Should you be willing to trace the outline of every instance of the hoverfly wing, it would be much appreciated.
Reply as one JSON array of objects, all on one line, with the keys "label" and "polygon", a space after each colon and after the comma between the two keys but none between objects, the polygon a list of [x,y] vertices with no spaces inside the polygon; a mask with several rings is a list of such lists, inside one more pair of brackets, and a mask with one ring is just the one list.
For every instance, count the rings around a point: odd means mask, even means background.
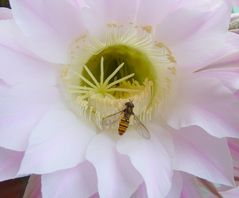
[{"label": "hoverfly wing", "polygon": [[120,111],[113,114],[111,114],[107,116],[102,119],[102,126],[105,127],[112,125],[113,125],[118,121],[120,120],[121,116],[120,116],[123,112],[123,110]]},{"label": "hoverfly wing", "polygon": [[150,139],[151,137],[149,130],[147,128],[140,120],[136,115],[132,115],[134,116],[134,120],[136,121],[136,127],[137,133],[141,136],[146,139]]}]

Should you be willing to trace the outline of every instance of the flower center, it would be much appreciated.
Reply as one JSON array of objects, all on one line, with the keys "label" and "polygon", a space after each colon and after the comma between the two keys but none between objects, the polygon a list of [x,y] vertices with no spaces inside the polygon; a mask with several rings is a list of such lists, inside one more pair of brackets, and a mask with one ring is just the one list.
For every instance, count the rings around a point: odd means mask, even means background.
[{"label": "flower center", "polygon": [[64,91],[63,92],[65,97],[72,108],[78,115],[95,122],[102,129],[102,119],[105,117],[125,109],[125,103],[129,101],[133,101],[134,107],[134,113],[138,116],[141,121],[147,121],[151,119],[153,113],[165,100],[170,90],[172,79],[176,72],[174,59],[169,49],[159,42],[153,40],[149,28],[142,27],[140,28],[131,24],[127,27],[109,24],[106,30],[106,34],[98,38],[88,35],[84,35],[74,42],[71,48],[71,64],[67,65],[62,69],[61,82]]}]

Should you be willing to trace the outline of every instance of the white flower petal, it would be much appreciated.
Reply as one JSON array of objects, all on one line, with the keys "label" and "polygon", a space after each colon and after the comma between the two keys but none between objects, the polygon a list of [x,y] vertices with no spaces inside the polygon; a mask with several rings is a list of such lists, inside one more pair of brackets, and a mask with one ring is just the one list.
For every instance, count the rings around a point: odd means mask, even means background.
[{"label": "white flower petal", "polygon": [[207,34],[212,30],[214,35],[216,32],[225,33],[228,29],[228,24],[230,17],[230,10],[226,4],[223,0],[217,0],[219,1],[211,0],[191,1],[183,0],[173,7],[170,14],[161,22],[157,32],[159,38],[167,43],[168,45],[173,46],[181,43],[183,45],[186,40],[194,41],[189,38],[192,37],[197,38],[202,40],[206,38],[200,38],[203,34]]},{"label": "white flower petal", "polygon": [[181,175],[181,173],[180,172],[176,172],[175,170],[174,175],[172,181],[172,185],[170,190],[166,197],[167,198],[181,198],[181,193],[183,186],[183,181]]},{"label": "white flower petal", "polygon": [[[137,23],[144,25],[151,25],[154,27],[160,26],[162,19],[168,15],[169,16],[171,16],[171,13],[174,8],[176,1],[174,0],[166,0],[168,1],[162,0],[148,0],[146,1],[140,1],[137,12]],[[160,13],[159,11],[160,9]]]},{"label": "white flower petal", "polygon": [[229,24],[231,10],[223,0],[207,0],[205,1],[192,2],[190,1],[181,1],[172,12],[160,25],[157,32],[157,39],[166,44],[171,50],[176,59],[177,63],[180,67],[185,67],[189,70],[195,71],[201,67],[204,67],[216,60],[228,53],[227,42],[228,22]]},{"label": "white flower petal", "polygon": [[29,87],[30,83],[27,87],[17,86],[13,88],[6,87],[4,88],[0,88],[0,107],[1,111],[0,120],[0,131],[1,129],[0,138],[0,144],[2,147],[18,151],[24,151],[26,148],[30,134],[33,129],[42,116],[47,110],[54,102],[58,101],[59,97],[58,93],[56,92],[56,88],[40,88],[36,89],[36,86]]},{"label": "white flower petal", "polygon": [[16,53],[15,51],[8,48],[0,47],[1,58],[0,73],[0,78],[5,81],[5,86],[0,88],[0,107],[1,111],[0,120],[1,125],[0,127],[1,131],[0,136],[0,145],[6,148],[21,151],[25,150],[28,140],[29,134],[43,113],[54,103],[59,100],[59,94],[55,86],[57,81],[57,74],[58,70],[51,64],[41,61],[20,53]]},{"label": "white flower petal", "polygon": [[24,36],[14,20],[11,17],[7,20],[0,20],[0,30],[1,28],[0,35],[0,42],[1,46],[4,46],[23,54],[28,55],[34,57],[32,56],[38,57],[30,51],[29,50],[27,45],[25,44],[29,42],[26,36]]},{"label": "white flower petal", "polygon": [[188,127],[174,133],[175,156],[174,167],[177,170],[185,171],[186,172],[216,183],[227,185],[234,185],[233,170],[232,159],[225,139],[218,139],[211,136],[207,134],[201,129],[197,127]]},{"label": "white flower petal", "polygon": [[[161,144],[159,139],[151,133],[151,140],[145,139],[135,134],[133,130],[125,134],[120,140],[117,145],[119,152],[123,154],[128,155],[132,163],[142,176],[146,185],[147,191],[149,197],[165,197],[168,193],[171,187],[172,171],[171,167],[170,158],[166,150]],[[157,133],[160,133],[160,129],[159,127]]]},{"label": "white flower petal", "polygon": [[[110,23],[123,24],[135,23],[139,24],[143,26],[150,25],[148,26],[158,25],[164,16],[169,13],[170,10],[173,5],[173,0],[166,1],[162,0],[152,0],[146,1],[130,0],[132,1],[124,0],[119,1],[117,0],[88,0],[86,2],[89,8],[84,8],[82,12],[82,16],[85,23],[83,24],[86,26],[90,33],[96,34],[100,32],[105,26]],[[159,13],[159,9],[161,10]],[[94,19],[97,18],[97,20]]]},{"label": "white flower petal", "polygon": [[113,198],[111,197],[117,198],[128,197],[135,191],[138,186],[142,181],[141,177],[139,175],[131,164],[129,160],[126,156],[121,155],[116,151],[115,144],[114,140],[107,134],[102,133],[98,135],[93,139],[88,147],[87,152],[87,158],[95,167],[97,173],[98,185],[98,189],[100,197],[109,198]]},{"label": "white flower petal", "polygon": [[9,179],[16,178],[17,173],[19,169],[21,161],[23,156],[23,152],[17,152],[9,150],[2,148],[0,148],[0,173],[1,171],[0,177],[0,181],[8,180]]},{"label": "white flower petal", "polygon": [[[168,106],[169,112],[167,120],[170,125],[175,128],[187,127],[188,126],[196,125],[202,128],[207,132],[212,135],[220,138],[223,137],[239,137],[239,127],[238,123],[239,117],[239,101],[232,93],[228,88],[224,87],[222,83],[217,79],[209,77],[204,77],[200,74],[194,74],[194,80],[185,77],[175,92],[174,102]],[[176,96],[180,93],[180,98]]]},{"label": "white flower petal", "polygon": [[59,1],[47,1],[43,2],[38,0],[34,1],[28,0],[24,0],[20,1],[16,0],[11,0],[10,2],[14,18],[19,27],[21,28],[25,35],[29,36],[31,38],[27,44],[36,54],[47,60],[58,63],[68,63],[68,53],[67,55],[68,46],[71,42],[83,32],[83,27],[79,19],[78,10],[68,2],[63,0]]},{"label": "white flower petal", "polygon": [[205,70],[201,72],[205,74],[205,76],[207,76],[221,80],[224,86],[229,88],[232,92],[237,92],[235,91],[239,90],[239,67],[228,67],[226,68],[220,68]]},{"label": "white flower petal", "polygon": [[238,50],[239,46],[239,38],[237,34],[231,32],[227,32],[225,42],[223,47],[222,47],[220,56],[217,56],[216,59],[211,60],[209,65],[202,69],[210,69],[221,68],[226,70],[227,69],[231,67],[238,68],[239,54]]},{"label": "white flower petal", "polygon": [[130,0],[132,1],[124,0],[119,1],[117,0],[88,0],[86,2],[88,6],[88,7],[83,9],[82,12],[82,16],[84,21],[84,25],[86,26],[90,33],[97,33],[108,24],[110,23],[114,23],[119,24],[133,22],[135,19],[138,5],[138,1],[136,0]]},{"label": "white flower petal", "polygon": [[234,178],[235,176],[239,177],[239,141],[238,139],[228,138],[228,144],[231,154],[233,160],[234,170]]},{"label": "white flower petal", "polygon": [[147,193],[146,187],[144,183],[142,184],[141,184],[137,190],[130,198],[148,198]]},{"label": "white flower petal", "polygon": [[12,18],[11,9],[2,7],[0,7],[0,20],[4,20]]},{"label": "white flower petal", "polygon": [[[186,69],[191,71],[195,71],[204,67],[214,62],[225,55],[225,53],[229,53],[226,49],[227,45],[227,38],[225,34],[219,34],[212,32],[206,32],[203,34],[194,34],[186,40],[183,42],[175,46],[172,46],[168,45],[168,47],[172,50],[173,54],[174,55],[178,65],[181,67],[185,67]],[[231,47],[231,51],[235,51],[235,46]]]},{"label": "white flower petal", "polygon": [[[12,103],[4,103],[1,107],[6,105],[10,107],[8,112],[4,112],[1,116],[0,120],[1,128],[0,126],[1,131],[0,136],[0,144],[2,147],[18,151],[24,151],[27,145],[28,141],[28,139],[32,130],[36,124],[39,120],[41,116],[46,110],[39,108],[33,108],[31,107],[27,104],[20,104],[21,106],[17,108],[10,109]],[[18,104],[20,103],[14,103],[15,104],[13,105]]]},{"label": "white flower petal", "polygon": [[69,169],[45,175],[42,175],[42,193],[44,198],[53,198],[51,197],[64,198],[68,197],[71,198],[87,198],[97,192],[97,182],[96,173],[94,167],[88,162],[83,162],[83,163],[74,168]]},{"label": "white flower petal", "polygon": [[98,193],[95,193],[95,194],[89,197],[90,198],[100,198]]},{"label": "white flower petal", "polygon": [[232,189],[227,191],[221,192],[220,193],[223,197],[224,198],[238,198],[239,192],[239,187],[236,187]]},{"label": "white flower petal", "polygon": [[[183,185],[183,182],[181,177],[181,173],[175,171],[172,180],[172,184],[171,188],[169,192],[165,197],[166,198],[180,198],[181,193]],[[137,190],[130,198],[148,198],[147,193],[146,187],[144,183],[142,184],[141,184]]]},{"label": "white flower petal", "polygon": [[11,85],[23,85],[23,84],[32,86],[33,85],[44,86],[56,85],[57,79],[58,70],[55,65],[50,64],[46,62],[38,60],[26,55],[17,52],[8,48],[0,46],[1,59],[0,72],[0,77],[4,80]]},{"label": "white flower petal", "polygon": [[40,174],[49,173],[57,170],[69,168],[73,167],[80,163],[85,159],[84,155],[86,150],[87,145],[92,137],[95,135],[94,129],[87,125],[84,121],[77,118],[75,114],[74,114],[63,105],[59,104],[51,108],[48,113],[44,116],[33,131],[30,138],[28,147],[25,153],[19,174],[23,174],[25,173],[29,174],[33,173]]}]

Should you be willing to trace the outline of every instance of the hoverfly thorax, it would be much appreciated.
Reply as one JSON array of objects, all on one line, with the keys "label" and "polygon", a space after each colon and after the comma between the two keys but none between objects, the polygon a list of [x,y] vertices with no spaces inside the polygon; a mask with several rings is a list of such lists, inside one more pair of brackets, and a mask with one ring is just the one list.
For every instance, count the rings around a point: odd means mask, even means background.
[{"label": "hoverfly thorax", "polygon": [[[110,121],[111,119],[115,120],[113,117],[116,117],[116,121],[117,121],[118,125],[118,134],[121,136],[126,133],[127,130],[130,124],[130,118],[133,117],[136,124],[138,128],[137,132],[143,137],[146,138],[150,138],[150,133],[148,129],[146,127],[135,114],[133,110],[134,109],[134,105],[132,101],[130,101],[125,103],[125,107],[123,110],[107,116],[104,118],[102,119],[104,124],[102,125],[107,124],[107,121]],[[118,122],[117,120],[117,116],[118,118]],[[110,122],[108,122],[109,125],[110,123]]]}]

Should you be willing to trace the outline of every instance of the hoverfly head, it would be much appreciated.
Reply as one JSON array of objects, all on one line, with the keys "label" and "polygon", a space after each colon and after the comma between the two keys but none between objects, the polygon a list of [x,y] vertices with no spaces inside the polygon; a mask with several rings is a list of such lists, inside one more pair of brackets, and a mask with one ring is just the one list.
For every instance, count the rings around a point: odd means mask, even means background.
[{"label": "hoverfly head", "polygon": [[126,102],[125,105],[129,107],[134,108],[133,100],[129,99],[129,102]]}]

